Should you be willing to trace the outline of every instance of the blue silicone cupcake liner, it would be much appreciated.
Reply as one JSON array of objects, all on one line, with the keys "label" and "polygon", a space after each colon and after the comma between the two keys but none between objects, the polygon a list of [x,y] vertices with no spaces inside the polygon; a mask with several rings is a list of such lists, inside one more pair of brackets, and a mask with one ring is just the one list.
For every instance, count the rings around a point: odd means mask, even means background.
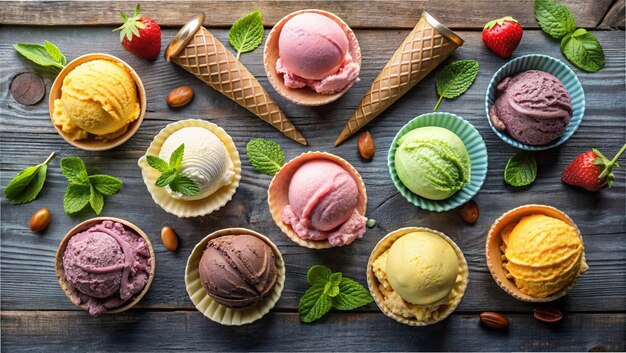
[{"label": "blue silicone cupcake liner", "polygon": [[[474,126],[459,116],[450,113],[440,112],[422,114],[408,122],[396,135],[391,144],[388,155],[388,167],[393,183],[401,194],[410,202],[416,206],[426,210],[439,212],[453,209],[465,203],[478,193],[484,182],[487,172],[488,163],[486,146],[481,136]],[[470,183],[447,199],[443,200],[432,200],[424,198],[413,193],[400,181],[395,168],[395,155],[397,147],[397,141],[408,132],[415,129],[430,126],[442,127],[455,133],[464,143],[471,161],[471,174]]]},{"label": "blue silicone cupcake liner", "polygon": [[[574,133],[580,125],[584,115],[585,107],[585,98],[582,86],[576,75],[566,64],[559,60],[549,56],[538,54],[530,54],[512,60],[500,68],[494,75],[490,82],[486,92],[485,103],[485,109],[488,122],[495,134],[501,139],[508,144],[519,149],[530,151],[535,151],[546,150],[557,146],[568,140]],[[558,78],[566,88],[571,98],[573,109],[572,117],[564,133],[560,138],[549,144],[539,146],[535,146],[524,144],[514,139],[507,133],[496,129],[493,125],[489,116],[489,107],[493,105],[497,98],[497,92],[496,87],[504,78],[532,69],[548,72]]]}]

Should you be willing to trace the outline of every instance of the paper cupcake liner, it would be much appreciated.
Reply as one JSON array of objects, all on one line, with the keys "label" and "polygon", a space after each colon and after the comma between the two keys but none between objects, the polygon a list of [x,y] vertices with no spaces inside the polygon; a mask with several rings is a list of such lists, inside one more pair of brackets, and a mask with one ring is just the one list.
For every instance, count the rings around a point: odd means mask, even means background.
[{"label": "paper cupcake liner", "polygon": [[[241,177],[241,163],[237,149],[231,137],[221,128],[215,124],[203,120],[195,119],[189,119],[176,122],[168,125],[157,134],[151,143],[145,155],[138,160],[138,164],[142,171],[143,180],[155,203],[167,212],[182,218],[201,216],[207,215],[219,209],[231,200],[239,184]],[[214,133],[223,143],[234,166],[234,175],[232,183],[224,186],[206,198],[191,201],[179,200],[172,197],[168,194],[165,188],[156,187],[155,183],[160,174],[159,171],[149,166],[146,159],[148,155],[158,156],[162,146],[166,139],[175,132],[186,127],[199,127],[204,128]]]},{"label": "paper cupcake liner", "polygon": [[310,160],[321,159],[327,159],[337,164],[350,173],[353,178],[356,182],[359,190],[359,198],[356,209],[358,213],[364,216],[367,209],[367,197],[365,185],[359,173],[349,162],[338,156],[325,152],[314,151],[304,153],[285,164],[273,178],[268,188],[268,204],[273,220],[283,233],[300,246],[315,249],[320,249],[331,248],[332,246],[327,240],[317,241],[302,239],[296,234],[291,225],[283,223],[281,217],[282,210],[285,205],[289,204],[288,197],[288,190],[291,179],[299,167]]},{"label": "paper cupcake liner", "polygon": [[582,242],[583,238],[581,232],[571,218],[561,211],[551,206],[532,204],[528,204],[515,208],[505,213],[495,220],[488,233],[485,250],[487,264],[493,278],[500,288],[513,297],[519,300],[527,302],[548,302],[553,301],[565,295],[575,284],[579,276],[588,270],[588,266],[586,261],[583,242],[583,253],[579,272],[568,285],[559,291],[545,298],[536,298],[522,292],[518,289],[513,280],[506,277],[506,273],[502,267],[502,251],[500,250],[501,240],[500,231],[507,225],[514,222],[518,222],[522,217],[534,214],[543,214],[561,220],[574,228]]},{"label": "paper cupcake liner", "polygon": [[[111,149],[120,145],[125,142],[133,136],[139,128],[144,118],[146,109],[146,94],[144,86],[141,79],[131,66],[122,60],[114,56],[100,53],[94,53],[81,56],[73,60],[64,67],[57,76],[52,85],[50,90],[49,101],[49,111],[52,123],[58,134],[69,144],[80,149],[90,151],[102,151]],[[70,72],[83,63],[99,59],[106,60],[122,64],[127,71],[131,74],[136,84],[140,107],[140,113],[138,117],[127,126],[127,130],[119,136],[112,140],[97,140],[90,135],[89,138],[81,140],[73,140],[52,121],[52,117],[54,109],[54,100],[61,98],[63,81]]]},{"label": "paper cupcake liner", "polygon": [[[254,231],[243,228],[227,228],[212,233],[208,235],[197,244],[192,251],[188,259],[185,271],[185,279],[186,289],[189,296],[195,307],[208,318],[217,323],[230,326],[237,326],[251,323],[261,318],[271,310],[279,299],[284,288],[285,276],[285,266],[283,258],[279,250],[271,240],[264,236]],[[243,309],[232,309],[220,304],[211,298],[202,285],[199,274],[199,263],[203,253],[209,241],[215,238],[228,235],[241,235],[243,234],[252,235],[258,237],[269,245],[274,252],[277,270],[277,277],[276,282],[271,293],[269,293],[259,305],[251,308]]]},{"label": "paper cupcake liner", "polygon": [[[421,227],[408,227],[401,228],[388,234],[380,240],[372,251],[367,264],[367,281],[370,292],[380,310],[387,316],[401,323],[412,326],[426,326],[434,324],[443,320],[449,316],[459,305],[463,297],[469,281],[469,269],[462,251],[453,240],[441,232],[427,228]],[[453,248],[459,260],[460,272],[462,280],[454,285],[460,294],[452,298],[445,311],[441,313],[439,318],[425,321],[421,321],[414,318],[409,318],[396,314],[385,306],[384,301],[384,296],[378,287],[380,283],[374,273],[373,268],[373,262],[381,255],[392,246],[395,241],[406,234],[420,231],[424,231],[436,234],[446,240]]]},{"label": "paper cupcake liner", "polygon": [[339,92],[327,95],[318,93],[308,87],[298,88],[290,88],[284,85],[283,75],[276,73],[276,61],[280,57],[279,52],[278,43],[281,31],[284,25],[293,17],[304,13],[316,13],[328,17],[334,21],[342,28],[348,39],[349,45],[349,52],[352,57],[354,62],[361,64],[361,53],[359,44],[355,35],[349,26],[340,18],[332,13],[326,11],[315,9],[307,9],[294,12],[287,15],[277,22],[268,35],[264,50],[264,67],[269,81],[274,88],[281,96],[290,101],[297,104],[307,106],[318,106],[330,103],[338,99],[346,93],[357,80],[354,80]]},{"label": "paper cupcake liner", "polygon": [[[488,122],[495,134],[506,143],[519,149],[531,151],[535,151],[546,150],[558,146],[569,139],[575,132],[581,124],[585,110],[585,95],[581,84],[573,70],[570,69],[568,65],[557,59],[549,56],[538,54],[530,54],[513,59],[501,67],[494,75],[490,82],[486,92],[485,101],[485,109]],[[497,85],[505,78],[531,69],[544,71],[553,75],[559,79],[565,87],[570,95],[573,109],[573,113],[571,119],[562,136],[558,139],[549,144],[538,146],[524,144],[512,138],[507,132],[497,130],[493,125],[489,116],[489,109],[495,102],[497,98]]]},{"label": "paper cupcake liner", "polygon": [[[391,178],[398,191],[410,202],[416,206],[426,210],[439,212],[453,209],[462,205],[472,199],[480,190],[486,177],[488,167],[487,148],[480,134],[471,123],[454,114],[441,112],[422,114],[413,119],[401,128],[392,141],[388,154],[388,165]],[[442,127],[455,133],[464,143],[471,161],[471,170],[470,183],[445,200],[431,200],[415,194],[404,185],[398,176],[395,167],[395,154],[398,147],[397,141],[407,133],[415,129],[430,126]]]},{"label": "paper cupcake liner", "polygon": [[123,312],[135,306],[144,296],[148,291],[154,278],[156,263],[156,259],[153,247],[148,236],[137,226],[125,220],[112,217],[96,217],[81,222],[70,230],[61,241],[55,256],[55,272],[60,286],[67,298],[74,304],[81,309],[86,310],[85,305],[81,305],[73,287],[66,279],[63,264],[63,258],[65,250],[70,239],[76,234],[89,228],[93,225],[107,220],[117,222],[130,229],[145,240],[149,250],[151,259],[151,271],[147,283],[141,292],[135,295],[133,299],[124,305],[112,310],[107,310],[104,314],[114,314]]}]

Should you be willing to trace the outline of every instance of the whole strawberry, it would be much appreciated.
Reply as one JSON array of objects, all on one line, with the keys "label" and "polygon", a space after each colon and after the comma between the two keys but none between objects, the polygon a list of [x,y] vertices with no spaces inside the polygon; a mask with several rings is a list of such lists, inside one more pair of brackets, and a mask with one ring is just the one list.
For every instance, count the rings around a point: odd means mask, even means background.
[{"label": "whole strawberry", "polygon": [[520,24],[516,20],[509,16],[507,16],[502,18],[488,22],[484,27],[482,34],[482,38],[487,47],[499,56],[505,59],[510,57],[521,41],[523,34],[523,30]]},{"label": "whole strawberry", "polygon": [[564,183],[571,185],[578,186],[590,191],[597,191],[607,187],[611,187],[614,180],[614,176],[612,169],[614,166],[619,167],[619,163],[617,161],[626,149],[625,144],[612,160],[609,161],[599,150],[595,149],[590,150],[578,156],[563,172],[561,178]]},{"label": "whole strawberry", "polygon": [[155,60],[159,55],[161,47],[161,30],[158,24],[152,19],[146,16],[140,15],[140,7],[139,3],[136,7],[133,17],[129,18],[122,12],[120,14],[124,24],[120,27],[115,29],[114,32],[120,31],[120,40],[124,48],[135,55],[148,60]]}]

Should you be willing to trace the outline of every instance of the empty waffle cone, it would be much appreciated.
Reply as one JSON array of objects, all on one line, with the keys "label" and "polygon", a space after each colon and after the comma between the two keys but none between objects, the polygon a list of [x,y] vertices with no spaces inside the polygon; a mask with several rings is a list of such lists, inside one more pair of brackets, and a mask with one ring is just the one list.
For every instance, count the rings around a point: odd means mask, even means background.
[{"label": "empty waffle cone", "polygon": [[202,26],[204,15],[199,15],[184,26],[172,40],[165,51],[165,60],[174,62],[210,86],[231,99],[280,131],[286,136],[301,144],[306,145],[307,141],[285,115],[257,80],[221,42]]},{"label": "empty waffle cone", "polygon": [[408,35],[376,78],[345,126],[335,143],[335,147],[339,145],[379,115],[418,83],[460,46],[464,43],[462,39],[427,13],[423,11],[421,19]]}]

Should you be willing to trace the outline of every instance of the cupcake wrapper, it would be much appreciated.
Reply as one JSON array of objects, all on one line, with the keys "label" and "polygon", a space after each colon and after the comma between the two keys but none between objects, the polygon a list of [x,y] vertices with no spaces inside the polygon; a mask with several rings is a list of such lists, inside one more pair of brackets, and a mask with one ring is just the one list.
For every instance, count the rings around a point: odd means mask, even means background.
[{"label": "cupcake wrapper", "polygon": [[551,206],[530,204],[521,206],[513,209],[505,213],[494,222],[488,233],[485,250],[487,264],[493,278],[500,288],[513,297],[521,301],[538,303],[553,301],[565,295],[575,284],[580,275],[589,269],[586,261],[583,242],[583,252],[579,272],[568,285],[559,291],[545,298],[536,298],[522,292],[518,289],[513,280],[507,278],[505,272],[502,267],[502,251],[500,250],[501,240],[500,231],[507,225],[514,222],[518,222],[522,217],[533,214],[543,214],[560,220],[573,227],[582,241],[583,239],[581,232],[571,218],[561,211]]},{"label": "cupcake wrapper", "polygon": [[294,231],[291,225],[282,223],[281,215],[283,207],[289,203],[288,198],[288,188],[292,177],[299,167],[308,161],[318,159],[326,159],[334,162],[349,172],[357,183],[359,191],[359,198],[356,209],[358,213],[364,216],[367,209],[367,197],[365,185],[358,171],[349,163],[340,157],[329,153],[328,152],[306,152],[286,163],[273,178],[268,188],[268,203],[271,215],[276,224],[289,238],[300,246],[315,249],[323,249],[333,247],[327,240],[319,241],[314,241],[300,238]]},{"label": "cupcake wrapper", "polygon": [[354,62],[361,64],[361,53],[359,44],[355,35],[351,29],[342,19],[331,13],[326,11],[315,9],[307,9],[294,12],[284,17],[273,27],[268,36],[264,50],[264,64],[267,77],[273,87],[281,96],[290,101],[300,105],[309,106],[318,106],[330,103],[338,99],[345,94],[356,81],[351,82],[342,91],[328,95],[320,94],[306,87],[297,89],[286,87],[282,76],[276,72],[276,62],[279,57],[278,42],[282,28],[293,17],[303,13],[316,13],[331,18],[341,27],[348,38],[349,44],[349,52],[352,57]]},{"label": "cupcake wrapper", "polygon": [[[434,324],[443,320],[449,316],[459,305],[463,297],[469,281],[469,269],[463,253],[456,243],[450,238],[441,232],[427,228],[421,227],[408,227],[399,229],[388,234],[379,241],[373,250],[369,258],[367,266],[367,281],[370,292],[381,311],[387,316],[401,323],[412,326],[426,326]],[[393,312],[384,305],[384,297],[379,288],[380,283],[374,273],[373,268],[373,262],[387,250],[388,250],[395,241],[406,234],[420,231],[424,231],[433,233],[438,235],[447,241],[454,249],[459,260],[460,272],[463,280],[455,285],[460,293],[457,297],[453,298],[445,312],[441,313],[440,318],[424,321],[420,321],[414,318],[407,318],[399,315]]]},{"label": "cupcake wrapper", "polygon": [[[557,59],[549,56],[537,54],[530,54],[513,59],[500,68],[494,75],[490,82],[486,92],[485,103],[485,109],[488,122],[495,134],[506,143],[516,148],[531,151],[535,151],[546,150],[557,146],[568,140],[575,132],[578,128],[583,118],[585,110],[585,95],[581,84],[573,70],[570,69],[568,65]],[[531,69],[545,71],[557,77],[563,84],[566,88],[570,96],[572,102],[573,112],[571,119],[565,131],[561,137],[555,141],[549,144],[540,146],[535,146],[524,144],[514,139],[506,132],[497,130],[493,125],[489,116],[489,109],[495,102],[497,98],[497,85],[505,78]]]},{"label": "cupcake wrapper", "polygon": [[[391,178],[398,191],[410,202],[416,206],[426,210],[439,212],[451,210],[471,200],[479,191],[483,184],[487,174],[488,165],[487,148],[481,136],[471,123],[456,115],[442,112],[422,114],[413,119],[403,126],[392,141],[388,154],[388,165]],[[400,181],[395,168],[395,154],[398,147],[396,142],[404,135],[414,129],[431,126],[446,128],[456,134],[464,143],[471,161],[471,172],[470,183],[448,198],[443,200],[430,200],[417,195],[411,191]]]},{"label": "cupcake wrapper", "polygon": [[[208,235],[197,244],[192,251],[188,259],[185,271],[185,283],[188,294],[195,307],[208,318],[222,325],[237,326],[251,323],[261,318],[271,310],[279,299],[284,288],[285,276],[285,266],[283,258],[277,247],[266,237],[258,233],[248,229],[242,228],[227,228],[212,233]],[[277,270],[277,277],[276,282],[271,293],[267,295],[259,305],[248,309],[232,309],[216,302],[209,296],[201,283],[198,269],[200,260],[209,240],[226,235],[240,235],[246,234],[255,236],[266,242],[271,247],[274,252]]]},{"label": "cupcake wrapper", "polygon": [[112,217],[97,217],[81,222],[69,231],[62,240],[56,253],[55,258],[55,272],[61,288],[66,296],[70,301],[81,309],[86,310],[85,305],[81,305],[73,287],[66,279],[63,264],[63,256],[68,243],[72,236],[91,227],[94,224],[107,220],[117,222],[132,230],[146,241],[151,257],[151,271],[147,283],[141,292],[136,295],[133,299],[122,306],[105,312],[105,314],[114,314],[123,312],[135,306],[143,297],[148,291],[154,278],[156,263],[156,259],[153,247],[148,236],[139,228],[135,225],[125,220]]},{"label": "cupcake wrapper", "polygon": [[[150,145],[144,156],[139,159],[138,164],[142,171],[143,180],[155,203],[167,212],[182,218],[201,216],[207,215],[219,209],[231,200],[239,184],[241,177],[241,163],[237,149],[231,137],[221,128],[215,124],[203,120],[193,119],[189,119],[176,122],[168,125],[157,134]],[[188,201],[175,199],[169,195],[165,189],[156,186],[155,183],[160,174],[159,171],[149,166],[146,159],[148,155],[158,156],[162,146],[166,139],[175,132],[186,127],[202,127],[212,132],[223,142],[233,164],[235,174],[231,184],[224,186],[208,197],[198,200]]]}]

